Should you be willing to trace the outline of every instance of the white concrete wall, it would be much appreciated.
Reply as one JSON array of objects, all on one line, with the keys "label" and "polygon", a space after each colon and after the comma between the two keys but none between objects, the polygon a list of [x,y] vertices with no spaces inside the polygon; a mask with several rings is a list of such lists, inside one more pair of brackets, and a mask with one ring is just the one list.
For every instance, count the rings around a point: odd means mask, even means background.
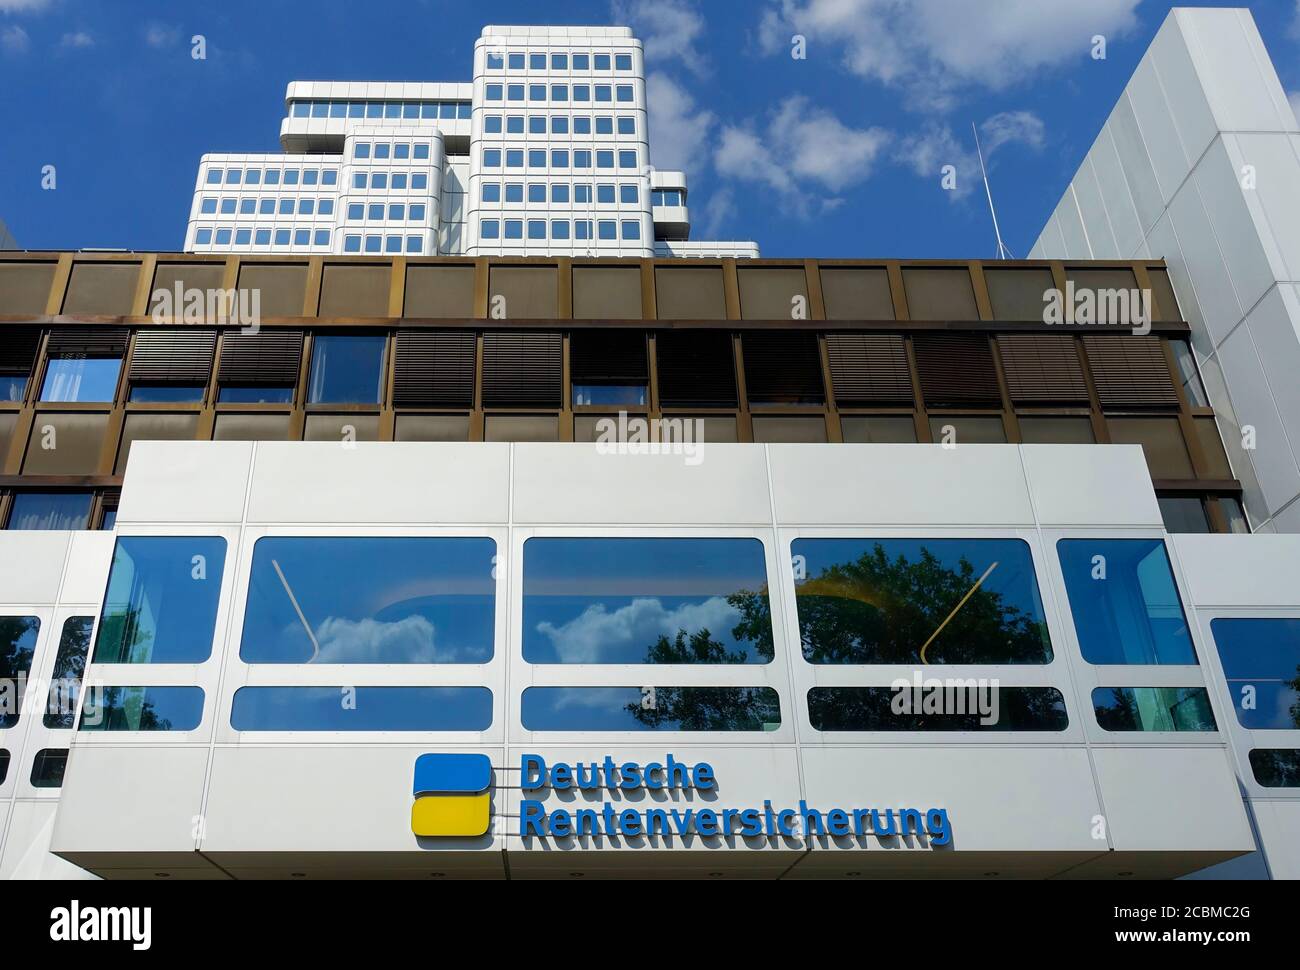
[{"label": "white concrete wall", "polygon": [[[1192,328],[1194,350],[1254,529],[1267,532],[1300,532],[1300,388],[1295,379],[1300,362],[1300,130],[1248,9],[1175,8],[1168,16],[1029,255],[1034,258],[1087,259],[1164,258],[1184,315]],[[1245,427],[1254,428],[1254,448],[1242,448]]]}]

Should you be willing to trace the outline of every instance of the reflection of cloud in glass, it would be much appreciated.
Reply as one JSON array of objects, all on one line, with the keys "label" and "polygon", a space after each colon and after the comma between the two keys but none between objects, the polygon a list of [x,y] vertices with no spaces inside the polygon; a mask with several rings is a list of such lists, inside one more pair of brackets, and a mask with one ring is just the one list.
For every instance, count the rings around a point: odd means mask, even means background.
[{"label": "reflection of cloud in glass", "polygon": [[[461,651],[454,647],[441,647],[436,644],[436,627],[425,616],[413,615],[394,621],[380,621],[368,618],[354,620],[330,616],[313,630],[321,648],[316,663],[381,663],[452,662]],[[306,656],[310,656],[311,648],[300,624],[281,629],[283,636],[301,644]]]},{"label": "reflection of cloud in glass", "polygon": [[661,635],[672,636],[682,629],[692,633],[707,628],[716,636],[736,625],[740,614],[724,597],[715,596],[698,603],[689,603],[669,610],[657,598],[639,598],[611,612],[600,602],[587,607],[581,615],[559,626],[543,621],[536,626],[537,631],[549,638],[563,663],[599,663],[603,654],[614,648],[628,644],[649,645]]},{"label": "reflection of cloud in glass", "polygon": [[606,688],[575,688],[553,690],[550,696],[552,709],[557,710],[575,708],[586,708],[609,711],[614,710],[621,712],[624,705],[628,703],[629,687],[608,687]]}]

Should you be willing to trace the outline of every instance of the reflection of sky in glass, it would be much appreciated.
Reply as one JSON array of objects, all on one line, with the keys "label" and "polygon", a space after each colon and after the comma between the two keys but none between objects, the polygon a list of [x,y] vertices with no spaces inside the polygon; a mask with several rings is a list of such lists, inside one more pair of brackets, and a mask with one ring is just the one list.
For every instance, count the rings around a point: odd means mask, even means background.
[{"label": "reflection of sky in glass", "polygon": [[495,541],[484,538],[361,538],[339,537],[292,538],[264,537],[255,545],[240,655],[248,663],[485,663],[493,656],[495,581],[492,576]]},{"label": "reflection of sky in glass", "polygon": [[94,687],[88,690],[79,727],[83,731],[187,731],[195,729],[201,721],[205,694],[201,688],[193,686],[115,686],[111,687]]},{"label": "reflection of sky in glass", "polygon": [[727,598],[742,590],[766,597],[767,583],[762,544],[758,539],[634,538],[531,538],[524,544],[523,617],[523,654],[531,663],[648,663],[647,652],[663,635],[672,641],[681,629],[692,635],[704,630],[728,653],[742,652],[746,663],[765,663],[748,640],[737,640],[732,633],[742,614]]},{"label": "reflection of sky in glass", "polygon": [[[890,610],[920,612],[928,618],[926,624],[915,631],[915,656],[906,660],[917,661],[928,634],[935,633],[981,578],[977,593],[996,594],[1004,623],[1018,616],[1040,626],[1042,633],[1041,655],[1027,662],[1050,662],[1052,655],[1040,593],[1029,547],[1020,539],[959,538],[896,539],[886,538],[818,539],[796,539],[792,544],[792,556],[801,557],[806,578],[796,582],[796,596],[843,603],[849,601],[876,609],[886,628],[900,619]],[[870,577],[857,578],[854,567],[864,557],[873,558],[879,546],[892,569],[901,558],[904,562],[899,577],[922,562],[926,552],[936,560],[938,568],[957,577],[963,575],[963,559],[971,566],[970,580],[948,585],[940,596],[937,589],[918,588],[913,580],[897,583],[889,590],[872,587]],[[928,662],[944,662],[942,645],[960,634],[965,617],[960,609],[927,649]],[[815,632],[808,628],[811,600],[806,600],[799,613],[805,653],[817,649]],[[824,579],[826,571],[838,566],[846,574],[844,580]],[[974,662],[1017,662],[1013,658],[992,657]],[[853,662],[881,662],[877,657],[863,656]],[[813,662],[829,662],[816,655],[808,657]],[[963,606],[968,616],[972,611],[969,600]],[[851,634],[866,636],[866,632],[853,629]],[[846,614],[846,623],[853,624],[852,614]],[[871,644],[863,642],[862,648],[869,651]]]},{"label": "reflection of sky in glass", "polygon": [[[1216,618],[1210,623],[1239,722],[1249,729],[1300,729],[1300,706],[1294,715],[1291,709],[1300,705],[1300,695],[1292,684],[1300,683],[1300,618]],[[1250,696],[1253,707],[1245,707],[1244,702]]]},{"label": "reflection of sky in glass", "polygon": [[17,722],[20,715],[23,690],[19,683],[19,677],[29,674],[40,627],[39,618],[30,616],[2,616],[0,620],[0,680],[6,685],[0,693],[0,729],[11,729]]},{"label": "reflection of sky in glass", "polygon": [[1057,547],[1076,630],[1084,658],[1091,664],[1194,664],[1198,663],[1163,542],[1157,539],[1061,539]]},{"label": "reflection of sky in glass", "polygon": [[768,688],[686,688],[656,687],[656,695],[680,714],[676,717],[651,719],[637,716],[643,702],[642,687],[530,687],[523,692],[521,714],[523,726],[530,731],[667,731],[705,729],[683,723],[682,713],[691,712],[697,699],[711,706],[723,705],[743,711],[741,716],[714,722],[709,730],[752,731],[778,728],[780,724],[779,702],[775,691]]},{"label": "reflection of sky in glass", "polygon": [[490,689],[479,687],[243,687],[234,694],[230,724],[238,731],[481,731],[492,725],[492,698]]}]

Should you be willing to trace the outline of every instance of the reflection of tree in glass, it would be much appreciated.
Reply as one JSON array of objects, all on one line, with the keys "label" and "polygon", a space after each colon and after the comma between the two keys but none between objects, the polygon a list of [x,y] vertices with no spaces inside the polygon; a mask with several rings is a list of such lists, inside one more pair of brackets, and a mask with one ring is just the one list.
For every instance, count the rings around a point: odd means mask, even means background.
[{"label": "reflection of tree in glass", "polygon": [[147,625],[141,624],[140,619],[143,607],[134,607],[116,612],[106,613],[102,618],[100,632],[96,642],[96,662],[122,663],[131,661],[132,653],[136,646],[153,639],[153,630]]},{"label": "reflection of tree in glass", "polygon": [[[933,553],[923,548],[918,559],[910,562],[903,554],[890,561],[881,543],[855,561],[834,564],[796,587],[802,647],[806,659],[816,664],[919,663],[921,649],[981,576],[964,556],[956,569],[945,567]],[[929,663],[1047,663],[1052,655],[1045,624],[1005,601],[1003,595],[983,585],[973,593],[926,651]],[[742,608],[747,622],[764,623],[770,630],[770,619]],[[748,604],[752,608],[768,606],[765,602]]]},{"label": "reflection of tree in glass", "polygon": [[56,657],[44,719],[45,727],[52,729],[72,729],[80,684],[84,673],[93,621],[92,617],[71,617],[64,624]]},{"label": "reflection of tree in glass", "polygon": [[34,617],[6,616],[0,618],[0,679],[5,682],[0,692],[0,728],[8,727],[17,722],[22,691],[18,680],[21,675],[29,673],[35,646],[35,635],[39,629],[39,621]]},{"label": "reflection of tree in glass", "polygon": [[842,688],[815,688],[809,692],[809,711],[811,723],[818,731],[939,731],[1005,730],[1062,731],[1069,725],[1062,694],[1054,688],[1020,687],[998,687],[998,721],[987,725],[982,723],[982,716],[967,694],[967,712],[927,713],[914,706],[907,713],[896,713],[893,703],[897,695],[893,688],[846,687]]},{"label": "reflection of tree in glass", "polygon": [[[1289,710],[1293,722],[1296,727],[1300,729],[1300,696],[1292,705]],[[1297,665],[1295,678],[1286,684],[1290,689],[1300,695],[1300,665]]]},{"label": "reflection of tree in glass", "polygon": [[1098,702],[1094,703],[1096,718],[1099,726],[1108,731],[1131,731],[1139,729],[1141,723],[1135,692],[1121,688],[1111,688],[1111,702],[1106,706]]},{"label": "reflection of tree in glass", "polygon": [[[779,705],[774,692],[765,688],[693,688],[657,687],[655,693],[655,706],[644,710],[639,703],[628,704],[626,709],[640,723],[655,728],[686,730],[762,730],[765,724],[780,723]],[[747,651],[743,649],[732,651],[713,637],[707,627],[692,634],[681,628],[672,639],[664,634],[648,649],[645,662],[652,664],[738,664],[746,662]],[[773,650],[770,621],[764,635],[760,629],[747,632],[754,626],[743,622],[732,631],[736,641],[752,640],[757,655],[772,660]],[[767,611],[767,594],[742,591],[728,597],[729,604],[747,614]]]}]

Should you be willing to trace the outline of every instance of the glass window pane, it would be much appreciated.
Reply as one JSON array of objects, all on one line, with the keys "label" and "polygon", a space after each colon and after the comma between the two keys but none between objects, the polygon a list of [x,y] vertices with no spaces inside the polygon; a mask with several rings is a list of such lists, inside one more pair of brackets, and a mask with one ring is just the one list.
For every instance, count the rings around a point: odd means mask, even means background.
[{"label": "glass window pane", "polygon": [[1084,659],[1093,664],[1198,664],[1163,541],[1155,539],[1063,539],[1056,543],[1075,627]]},{"label": "glass window pane", "polygon": [[1117,687],[1093,689],[1092,698],[1098,725],[1106,731],[1115,732],[1138,731],[1163,732],[1209,732],[1217,729],[1207,692],[1203,687],[1186,688],[1170,687]]},{"label": "glass window pane", "polygon": [[36,788],[56,789],[62,787],[67,761],[68,749],[44,749],[38,751],[34,759],[30,779],[31,785]]},{"label": "glass window pane", "polygon": [[237,690],[232,701],[231,724],[237,731],[482,731],[490,727],[492,719],[492,694],[486,687],[245,687]]},{"label": "glass window pane", "polygon": [[292,403],[294,391],[293,387],[253,386],[224,386],[220,389],[219,401],[223,403]]},{"label": "glass window pane", "polygon": [[810,689],[808,696],[810,721],[815,730],[826,732],[846,731],[1063,731],[1069,726],[1063,695],[1052,687],[1011,687],[975,686],[947,691],[942,704],[932,701],[933,691],[945,691],[943,687],[827,687]]},{"label": "glass window pane", "polygon": [[495,602],[494,541],[486,538],[291,538],[265,537],[255,544],[240,653],[245,663],[485,663],[493,657]]},{"label": "glass window pane", "polygon": [[97,686],[89,689],[79,725],[81,731],[190,731],[198,727],[202,719],[204,691],[196,686]]},{"label": "glass window pane", "polygon": [[167,537],[122,537],[117,540],[94,653],[95,663],[200,663],[210,656],[226,551],[226,540],[218,537]]},{"label": "glass window pane", "polygon": [[1259,785],[1266,787],[1300,788],[1300,749],[1255,749],[1250,751],[1249,758],[1254,776]]},{"label": "glass window pane", "polygon": [[10,754],[8,750],[4,749],[0,749],[0,785],[2,785],[6,779],[10,762]]},{"label": "glass window pane", "polygon": [[1202,499],[1198,496],[1158,496],[1158,503],[1166,530],[1171,533],[1189,533],[1204,534],[1212,532]]},{"label": "glass window pane", "polygon": [[309,399],[310,403],[376,403],[381,401],[385,339],[384,335],[317,335],[313,341],[312,363]]},{"label": "glass window pane", "polygon": [[131,389],[130,400],[137,403],[162,403],[195,402],[202,400],[205,388],[201,385],[133,385]]},{"label": "glass window pane", "polygon": [[93,495],[88,492],[17,492],[13,497],[8,526],[9,530],[78,530],[87,528]]},{"label": "glass window pane", "polygon": [[530,687],[523,692],[521,716],[525,730],[534,731],[774,731],[781,726],[780,702],[774,689],[763,687],[603,687]]},{"label": "glass window pane", "polygon": [[1023,443],[1033,443],[1090,444],[1095,442],[1091,419],[1085,416],[1030,416],[1020,415],[1018,421]]},{"label": "glass window pane", "polygon": [[118,357],[102,358],[52,358],[48,363],[41,393],[41,400],[49,402],[112,402],[115,397],[121,361]]},{"label": "glass window pane", "polygon": [[1300,618],[1217,618],[1211,621],[1211,628],[1238,721],[1245,728],[1257,730],[1300,730]]},{"label": "glass window pane", "polygon": [[18,722],[40,628],[40,619],[33,616],[0,616],[0,730],[12,729]]},{"label": "glass window pane", "polygon": [[803,655],[813,664],[1046,664],[1052,661],[1053,652],[1029,546],[1019,539],[798,539],[791,546],[801,578],[796,580],[796,599]]},{"label": "glass window pane", "polygon": [[43,721],[47,729],[71,729],[80,692],[94,621],[94,616],[69,617],[63,625],[51,679]]},{"label": "glass window pane", "polygon": [[1006,438],[1003,420],[999,417],[931,415],[930,422],[932,442],[957,445],[980,443],[1006,443]]},{"label": "glass window pane", "polygon": [[523,656],[530,663],[730,664],[771,662],[774,652],[763,547],[758,539],[632,538],[531,538],[524,544],[523,617]]},{"label": "glass window pane", "polygon": [[842,415],[841,420],[843,441],[850,443],[916,443],[916,429],[914,419],[909,415]]}]

